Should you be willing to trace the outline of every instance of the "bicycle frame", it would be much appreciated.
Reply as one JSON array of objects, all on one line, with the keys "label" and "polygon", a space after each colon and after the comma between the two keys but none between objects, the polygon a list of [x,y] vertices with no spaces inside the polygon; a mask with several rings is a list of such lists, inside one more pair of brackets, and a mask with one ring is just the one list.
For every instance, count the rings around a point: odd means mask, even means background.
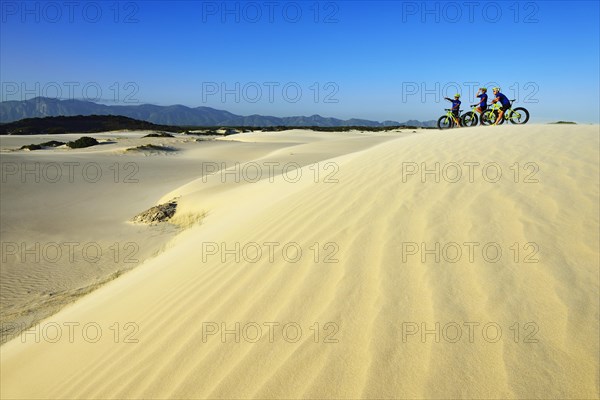
[{"label": "bicycle frame", "polygon": [[[486,106],[486,110],[484,110],[480,112],[476,111],[479,106],[479,102],[475,104],[470,106],[472,107],[470,111],[468,111],[461,115],[461,119],[463,123],[463,126],[470,127],[476,125],[483,114],[487,109],[487,104]],[[472,119],[466,119],[470,117],[471,117],[472,115]],[[472,122],[474,119],[475,123],[473,124]]]},{"label": "bicycle frame", "polygon": [[451,109],[448,109],[446,115],[448,117],[452,118],[453,122],[458,126],[461,126],[460,121],[460,115],[461,117],[460,110],[459,111],[459,117],[457,118],[453,113]]},{"label": "bicycle frame", "polygon": [[440,124],[440,123],[443,119],[445,125],[447,122],[448,124],[447,128],[451,128],[457,126],[459,127],[462,126],[461,121],[460,109],[459,112],[459,116],[457,117],[453,114],[452,109],[446,109],[446,114],[441,117],[438,121],[438,128],[443,129]]},{"label": "bicycle frame", "polygon": [[[511,100],[510,99],[511,105],[504,113],[502,119],[508,121],[513,118],[514,115],[518,118],[522,117],[520,113],[514,111],[512,105],[515,101],[515,99]],[[489,109],[490,110],[494,112],[499,112],[502,106],[500,102],[495,102],[497,103],[493,103]]]},{"label": "bicycle frame", "polygon": [[444,129],[451,128],[454,126],[462,126],[461,121],[460,109],[458,117],[453,114],[452,109],[444,109],[446,110],[446,114],[441,116],[438,120],[438,121],[437,125],[439,129]]}]

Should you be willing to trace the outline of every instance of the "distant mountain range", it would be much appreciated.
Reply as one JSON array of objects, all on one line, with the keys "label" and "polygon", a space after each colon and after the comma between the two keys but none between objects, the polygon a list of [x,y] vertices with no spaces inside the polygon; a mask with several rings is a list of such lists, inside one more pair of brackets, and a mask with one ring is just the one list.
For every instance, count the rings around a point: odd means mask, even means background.
[{"label": "distant mountain range", "polygon": [[55,116],[100,115],[118,115],[162,125],[191,126],[205,127],[230,126],[266,127],[271,126],[311,126],[326,127],[349,126],[381,127],[388,126],[399,126],[434,127],[436,123],[434,120],[422,122],[415,120],[410,120],[405,122],[389,121],[380,122],[361,119],[354,119],[344,120],[317,115],[307,116],[280,117],[256,115],[244,116],[239,116],[223,110],[219,110],[208,107],[201,107],[191,108],[183,105],[161,106],[148,104],[136,105],[107,105],[81,100],[61,100],[41,97],[37,97],[29,100],[0,102],[0,123],[6,123],[28,118]]},{"label": "distant mountain range", "polygon": [[99,115],[80,116],[64,116],[33,118],[28,118],[8,123],[0,124],[0,135],[24,135],[47,134],[80,133],[93,133],[120,130],[128,130],[133,131],[140,130],[184,132],[184,128],[178,127],[154,124],[146,121],[141,121],[122,116],[107,115],[97,116]]}]

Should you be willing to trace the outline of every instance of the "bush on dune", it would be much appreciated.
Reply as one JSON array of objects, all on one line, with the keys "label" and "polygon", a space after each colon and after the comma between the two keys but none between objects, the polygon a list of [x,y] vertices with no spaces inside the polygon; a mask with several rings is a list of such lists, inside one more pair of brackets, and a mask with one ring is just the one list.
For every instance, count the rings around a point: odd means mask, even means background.
[{"label": "bush on dune", "polygon": [[24,145],[19,149],[22,150],[28,150],[32,151],[34,150],[38,150],[42,149],[42,146],[40,145],[35,144],[32,144],[28,145]]},{"label": "bush on dune", "polygon": [[100,144],[99,143],[95,138],[89,137],[85,137],[85,136],[73,141],[67,142],[67,146],[73,149],[78,148],[84,148],[96,145]]},{"label": "bush on dune", "polygon": [[56,147],[64,145],[66,143],[62,142],[53,140],[46,142],[40,144],[40,146],[49,147]]},{"label": "bush on dune", "polygon": [[131,152],[145,152],[154,153],[161,152],[159,153],[166,152],[173,152],[177,151],[177,149],[172,147],[159,145],[149,144],[145,144],[147,145],[141,145],[139,146],[126,149],[126,151]]},{"label": "bush on dune", "polygon": [[170,138],[174,137],[173,135],[165,132],[160,132],[156,133],[151,133],[144,136],[141,138],[154,137],[170,137]]},{"label": "bush on dune", "polygon": [[40,144],[36,144],[24,145],[19,149],[22,150],[26,149],[29,150],[39,150],[44,148],[45,147],[56,147],[61,146],[65,144],[64,142],[56,141],[52,140],[52,141],[45,142]]}]

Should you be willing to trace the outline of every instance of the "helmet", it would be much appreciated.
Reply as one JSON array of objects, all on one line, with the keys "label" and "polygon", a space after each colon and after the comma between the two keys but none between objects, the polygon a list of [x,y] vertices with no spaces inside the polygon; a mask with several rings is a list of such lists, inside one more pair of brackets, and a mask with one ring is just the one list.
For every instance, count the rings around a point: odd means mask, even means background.
[{"label": "helmet", "polygon": [[486,92],[487,90],[487,88],[483,87],[479,89],[483,91]]},{"label": "helmet", "polygon": [[455,97],[456,98],[460,98],[460,94],[455,94],[454,98]]},{"label": "helmet", "polygon": [[494,86],[493,91],[500,91],[500,88],[499,87],[495,87]]}]

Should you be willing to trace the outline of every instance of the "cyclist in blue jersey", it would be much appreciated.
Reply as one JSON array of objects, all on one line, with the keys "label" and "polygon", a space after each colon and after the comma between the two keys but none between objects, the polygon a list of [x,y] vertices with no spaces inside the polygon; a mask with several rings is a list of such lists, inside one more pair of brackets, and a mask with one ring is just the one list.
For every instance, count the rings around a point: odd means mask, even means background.
[{"label": "cyclist in blue jersey", "polygon": [[480,114],[482,114],[487,108],[487,103],[488,97],[487,92],[487,88],[479,88],[479,89],[476,95],[480,100],[478,107],[475,110]]},{"label": "cyclist in blue jersey", "polygon": [[459,116],[459,110],[461,102],[459,99],[460,98],[460,94],[455,94],[454,99],[454,100],[446,97],[444,98],[452,103],[452,112],[453,114],[456,118],[458,122],[458,126],[461,126],[461,122]]},{"label": "cyclist in blue jersey", "polygon": [[495,97],[492,101],[492,103],[500,102],[502,106],[499,111],[499,113],[496,122],[492,125],[497,125],[502,118],[506,110],[508,110],[511,106],[510,102],[506,96],[500,92],[500,88],[496,87],[492,89],[495,96]]}]

